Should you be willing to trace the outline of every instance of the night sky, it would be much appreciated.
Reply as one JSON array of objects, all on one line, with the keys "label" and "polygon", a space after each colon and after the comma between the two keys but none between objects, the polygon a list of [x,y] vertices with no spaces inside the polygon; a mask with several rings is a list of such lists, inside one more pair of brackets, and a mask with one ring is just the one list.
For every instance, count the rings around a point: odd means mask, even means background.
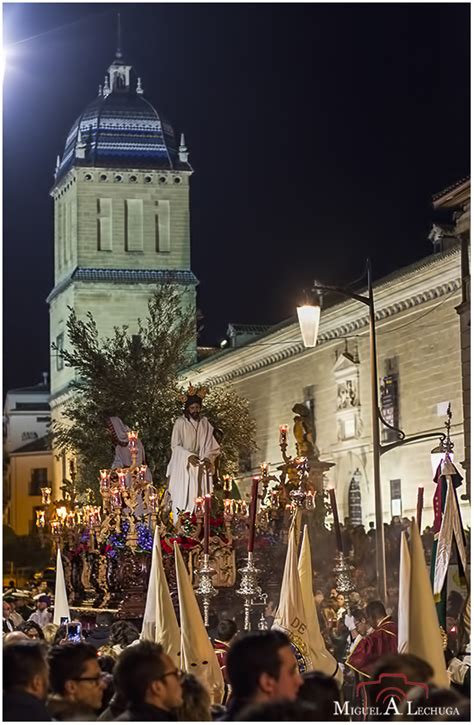
[{"label": "night sky", "polygon": [[205,316],[201,344],[217,344],[225,335],[227,323],[276,323],[292,315],[301,290],[314,278],[341,284],[361,275],[367,255],[372,258],[376,278],[430,253],[431,196],[469,173],[469,4],[116,4],[4,4],[4,44],[10,47],[3,94],[4,336],[4,389],[35,384],[49,367],[48,309],[45,300],[53,285],[53,203],[49,195],[57,154],[63,151],[66,136],[76,117],[94,97],[116,50],[116,11],[122,15],[124,57],[142,78],[146,98],[170,120],[177,134],[184,130],[193,168],[191,199],[192,269],[200,281],[197,303]]}]

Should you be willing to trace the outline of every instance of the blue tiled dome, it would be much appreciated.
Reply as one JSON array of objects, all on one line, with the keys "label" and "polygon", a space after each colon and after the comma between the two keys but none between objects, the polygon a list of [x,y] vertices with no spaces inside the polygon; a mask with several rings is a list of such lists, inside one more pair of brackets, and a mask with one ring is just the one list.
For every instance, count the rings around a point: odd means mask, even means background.
[{"label": "blue tiled dome", "polygon": [[[139,80],[138,87],[132,87],[132,68],[116,60],[109,69],[111,91],[107,84],[95,100],[89,104],[73,125],[67,137],[65,149],[56,174],[56,181],[73,165],[85,166],[187,170],[191,169],[189,163],[180,160],[178,147],[172,127],[143,96]],[[120,69],[128,70],[126,84],[120,86],[115,77]]]}]

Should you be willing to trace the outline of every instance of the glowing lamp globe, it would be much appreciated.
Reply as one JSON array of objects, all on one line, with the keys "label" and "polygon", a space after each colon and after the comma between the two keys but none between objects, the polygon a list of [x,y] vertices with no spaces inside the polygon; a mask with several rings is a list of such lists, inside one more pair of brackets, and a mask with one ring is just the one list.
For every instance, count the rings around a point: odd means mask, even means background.
[{"label": "glowing lamp globe", "polygon": [[320,305],[313,304],[313,305],[307,304],[297,307],[297,311],[301,334],[303,339],[304,346],[307,348],[313,348],[316,346],[318,333],[321,310]]}]

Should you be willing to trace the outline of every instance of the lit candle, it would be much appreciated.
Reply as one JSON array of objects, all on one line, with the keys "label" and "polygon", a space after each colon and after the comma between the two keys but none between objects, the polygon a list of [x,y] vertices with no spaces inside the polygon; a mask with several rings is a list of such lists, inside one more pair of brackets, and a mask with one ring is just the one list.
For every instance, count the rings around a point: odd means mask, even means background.
[{"label": "lit candle", "polygon": [[69,528],[73,528],[75,525],[75,516],[73,512],[71,512],[67,514],[66,521],[66,527]]},{"label": "lit candle", "polygon": [[280,437],[279,442],[280,446],[288,444],[287,443],[288,425],[280,425]]},{"label": "lit candle", "polygon": [[132,431],[128,431],[128,439],[129,447],[130,451],[131,451],[137,448],[138,440],[138,435],[137,431],[130,430]]},{"label": "lit candle", "polygon": [[233,505],[232,507],[233,502],[232,499],[225,499],[224,502],[224,518],[227,519],[231,519],[233,514]]},{"label": "lit candle", "polygon": [[156,492],[151,492],[149,495],[148,501],[150,510],[154,513],[156,512],[157,508],[157,496]]},{"label": "lit candle", "polygon": [[43,487],[42,489],[41,487],[42,503],[44,505],[50,505],[51,501],[51,488],[49,487]]},{"label": "lit candle", "polygon": [[204,554],[207,555],[209,554],[210,524],[211,502],[211,494],[206,494],[204,498]]},{"label": "lit candle", "polygon": [[336,499],[335,490],[331,487],[329,490],[330,499],[334,522],[334,526],[336,537],[336,542],[338,551],[343,552],[342,532],[341,532],[339,519]]},{"label": "lit candle", "polygon": [[141,465],[139,471],[139,480],[144,481],[145,479],[145,478],[147,467],[146,465]]},{"label": "lit candle", "polygon": [[223,478],[223,490],[228,492],[232,490],[231,480],[229,475],[224,475]]},{"label": "lit candle", "polygon": [[120,472],[118,473],[119,479],[119,487],[123,492],[126,488],[126,475],[124,472]]},{"label": "lit candle", "polygon": [[417,504],[417,523],[419,531],[421,532],[422,515],[424,499],[424,487],[418,487]]},{"label": "lit candle", "polygon": [[102,495],[106,495],[108,492],[110,483],[109,478],[108,470],[106,469],[101,469],[100,472],[100,491]]},{"label": "lit candle", "polygon": [[249,524],[248,552],[252,553],[254,549],[255,531],[255,525],[257,509],[258,493],[259,477],[254,476],[252,480]]},{"label": "lit candle", "polygon": [[198,519],[202,518],[203,514],[204,514],[203,503],[203,499],[202,497],[198,497],[195,501],[195,512],[196,516]]},{"label": "lit candle", "polygon": [[36,526],[39,528],[44,528],[45,526],[45,511],[43,510],[36,510]]},{"label": "lit candle", "polygon": [[263,479],[268,477],[268,464],[269,463],[265,462],[261,464],[261,469]]}]

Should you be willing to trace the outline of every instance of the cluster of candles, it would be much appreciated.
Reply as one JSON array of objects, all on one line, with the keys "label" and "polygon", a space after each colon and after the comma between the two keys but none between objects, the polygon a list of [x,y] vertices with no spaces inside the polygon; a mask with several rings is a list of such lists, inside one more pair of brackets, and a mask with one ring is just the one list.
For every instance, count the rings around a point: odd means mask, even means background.
[{"label": "cluster of candles", "polygon": [[[247,503],[242,500],[225,499],[224,504],[224,518],[228,520],[236,513],[242,518],[249,517],[249,532],[247,549],[249,553],[252,553],[254,548],[256,516],[258,501],[258,488],[261,478],[255,475],[252,480],[250,503],[249,509],[247,509]],[[204,531],[203,552],[205,556],[209,554],[210,525],[211,503],[211,495],[207,494],[203,497],[198,497],[195,502],[195,512],[198,519],[204,518]]]},{"label": "cluster of candles", "polygon": [[[81,509],[69,510],[64,506],[60,506],[55,508],[53,516],[49,523],[52,535],[60,535],[64,529],[71,529],[80,524],[93,528],[99,526],[101,522],[101,513],[100,506],[86,505]],[[46,512],[41,508],[36,511],[36,526],[41,529],[45,528],[46,524]]]},{"label": "cluster of candles", "polygon": [[[127,489],[126,479],[130,469],[100,469],[100,491],[104,501],[104,506],[110,505],[115,508],[121,508],[122,504],[122,494]],[[148,507],[151,512],[155,513],[158,505],[158,496],[156,490],[152,485],[148,485],[145,490],[146,500]],[[139,482],[145,482],[145,478],[147,469],[147,465],[141,465],[138,467],[137,478]],[[118,480],[112,481],[111,478],[112,474],[116,474]]]}]

